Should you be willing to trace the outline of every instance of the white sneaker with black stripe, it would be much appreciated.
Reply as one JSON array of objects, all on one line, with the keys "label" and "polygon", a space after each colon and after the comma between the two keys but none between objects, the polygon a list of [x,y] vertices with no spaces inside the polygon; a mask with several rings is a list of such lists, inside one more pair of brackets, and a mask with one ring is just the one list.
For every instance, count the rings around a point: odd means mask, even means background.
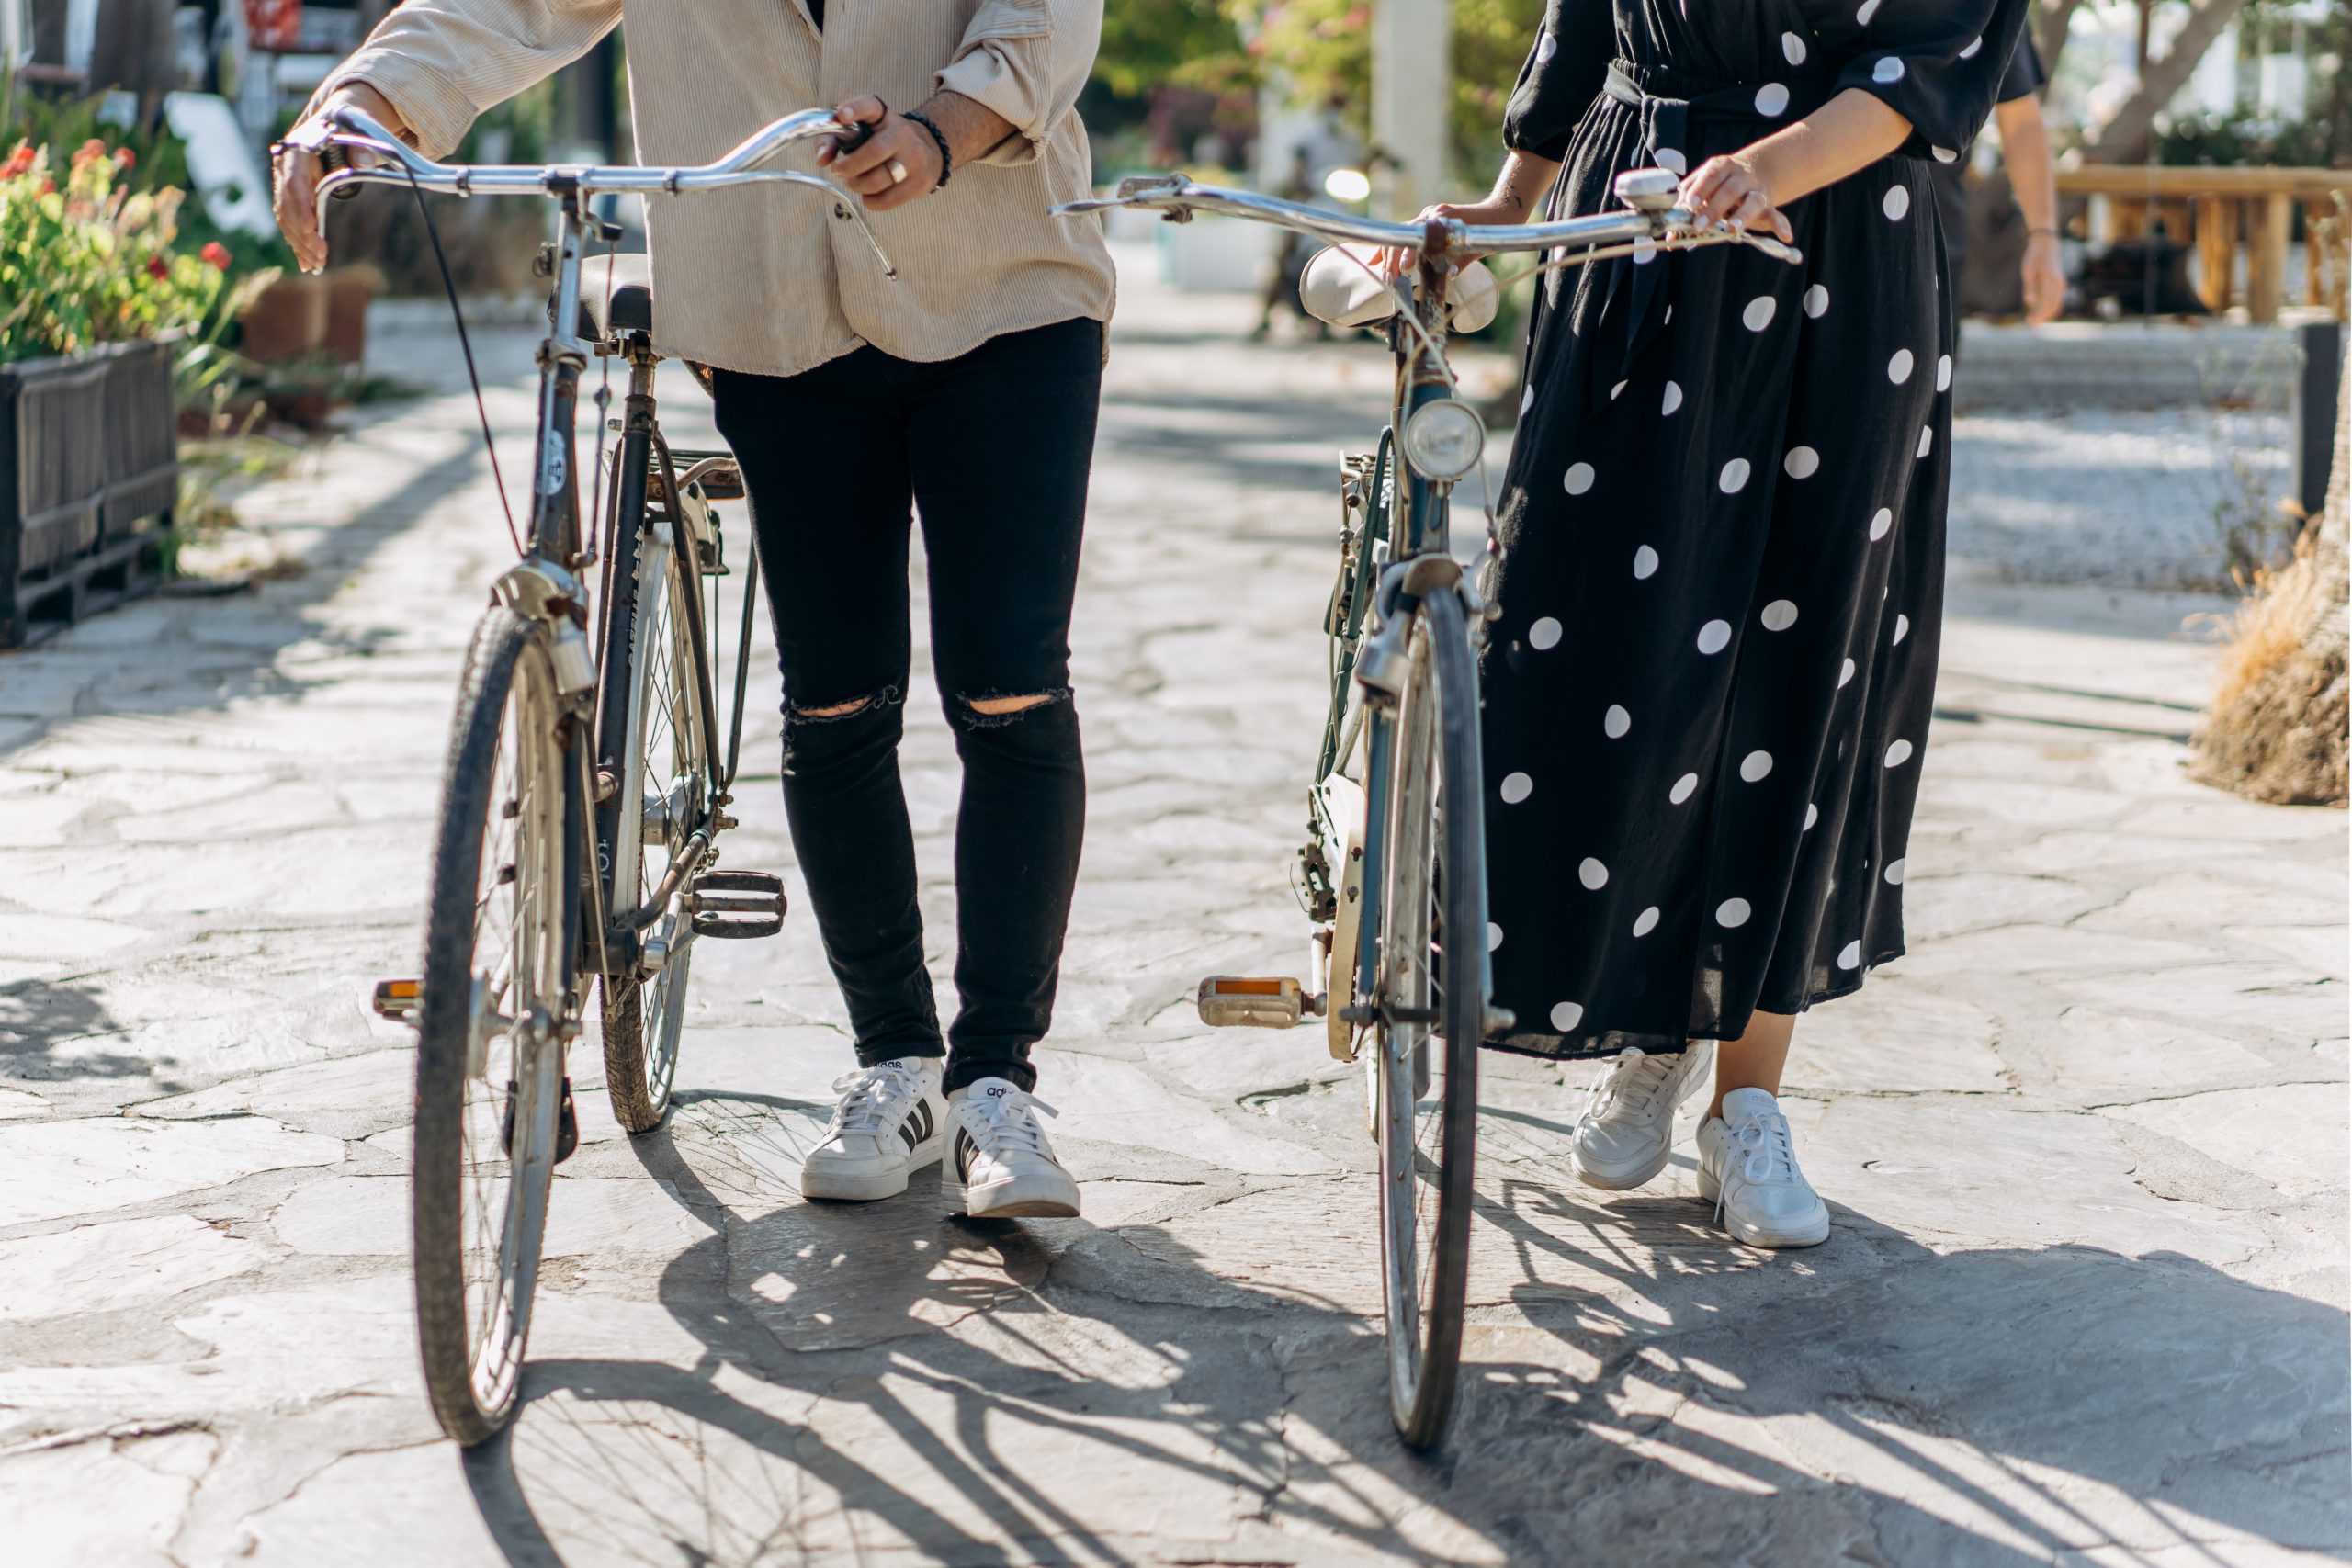
[{"label": "white sneaker with black stripe", "polygon": [[799,1190],[808,1199],[863,1201],[889,1198],[905,1190],[911,1172],[940,1160],[946,1140],[947,1108],[941,1090],[942,1066],[938,1058],[903,1057],[845,1075],[832,1086],[843,1095],[822,1138],[803,1162]]},{"label": "white sneaker with black stripe", "polygon": [[1073,1217],[1080,1213],[1079,1185],[1057,1161],[1035,1114],[1055,1114],[1052,1109],[1002,1077],[986,1077],[959,1089],[948,1098],[948,1115],[953,1127],[952,1150],[941,1181],[952,1205],[972,1217]]}]

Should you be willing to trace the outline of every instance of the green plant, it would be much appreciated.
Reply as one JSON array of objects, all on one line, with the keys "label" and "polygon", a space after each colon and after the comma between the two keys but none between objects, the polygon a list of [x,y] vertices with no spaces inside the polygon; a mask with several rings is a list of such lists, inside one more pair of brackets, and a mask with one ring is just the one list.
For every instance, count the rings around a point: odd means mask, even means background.
[{"label": "green plant", "polygon": [[92,139],[72,154],[61,187],[47,150],[20,142],[0,169],[0,362],[74,352],[101,343],[155,337],[176,331],[203,334],[218,317],[231,256],[215,242],[194,254],[176,248],[181,190],[133,191],[122,177],[135,165],[135,154]]}]

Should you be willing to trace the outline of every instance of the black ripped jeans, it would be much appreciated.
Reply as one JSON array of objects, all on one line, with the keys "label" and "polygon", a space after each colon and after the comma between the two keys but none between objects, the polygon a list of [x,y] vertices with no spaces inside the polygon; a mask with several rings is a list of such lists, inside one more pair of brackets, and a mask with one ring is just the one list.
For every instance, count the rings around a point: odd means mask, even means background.
[{"label": "black ripped jeans", "polygon": [[[1001,336],[954,360],[916,364],[866,346],[793,378],[715,372],[716,418],[745,476],[785,679],[784,791],[792,836],[831,964],[847,1001],[861,1066],[900,1056],[947,1056],[948,1089],[993,1075],[1032,1088],[1029,1049],[1048,1029],[1083,827],[1084,778],[1067,648],[1103,360],[1103,325],[1082,318]],[[910,508],[920,514],[928,562],[933,666],[965,775],[956,840],[958,1013],[944,1042],[925,961],[914,849],[896,759],[910,663],[909,589]],[[974,705],[1039,696],[1042,703],[989,714]]]}]

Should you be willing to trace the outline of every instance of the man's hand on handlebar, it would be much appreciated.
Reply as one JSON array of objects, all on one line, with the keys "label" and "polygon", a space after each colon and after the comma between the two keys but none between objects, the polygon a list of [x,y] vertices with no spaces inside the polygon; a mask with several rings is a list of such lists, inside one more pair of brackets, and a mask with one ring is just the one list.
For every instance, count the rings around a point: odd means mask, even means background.
[{"label": "man's hand on handlebar", "polygon": [[[1454,221],[1469,226],[1506,226],[1526,221],[1524,207],[1492,197],[1478,203],[1438,203],[1424,208],[1412,221],[1423,225],[1432,221]],[[1419,252],[1402,248],[1387,248],[1381,251],[1377,264],[1384,276],[1392,278],[1405,276],[1419,267]],[[1453,258],[1455,265],[1465,265],[1477,257],[1466,254]]]},{"label": "man's hand on handlebar", "polygon": [[303,271],[319,272],[326,265],[329,251],[319,222],[317,187],[325,172],[316,152],[295,141],[325,130],[324,120],[336,110],[348,107],[369,115],[397,135],[407,136],[407,125],[387,98],[365,83],[352,82],[336,88],[316,112],[293,128],[275,158],[275,215]]}]

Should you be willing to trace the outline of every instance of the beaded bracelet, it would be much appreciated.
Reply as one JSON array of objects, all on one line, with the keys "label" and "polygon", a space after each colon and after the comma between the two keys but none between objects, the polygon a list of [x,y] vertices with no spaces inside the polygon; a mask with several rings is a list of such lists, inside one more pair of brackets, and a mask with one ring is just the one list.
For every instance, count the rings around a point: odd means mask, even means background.
[{"label": "beaded bracelet", "polygon": [[908,111],[901,115],[902,118],[921,126],[927,130],[937,145],[941,162],[941,172],[932,189],[935,192],[946,185],[952,174],[953,159],[947,138],[935,123],[919,111]]}]

